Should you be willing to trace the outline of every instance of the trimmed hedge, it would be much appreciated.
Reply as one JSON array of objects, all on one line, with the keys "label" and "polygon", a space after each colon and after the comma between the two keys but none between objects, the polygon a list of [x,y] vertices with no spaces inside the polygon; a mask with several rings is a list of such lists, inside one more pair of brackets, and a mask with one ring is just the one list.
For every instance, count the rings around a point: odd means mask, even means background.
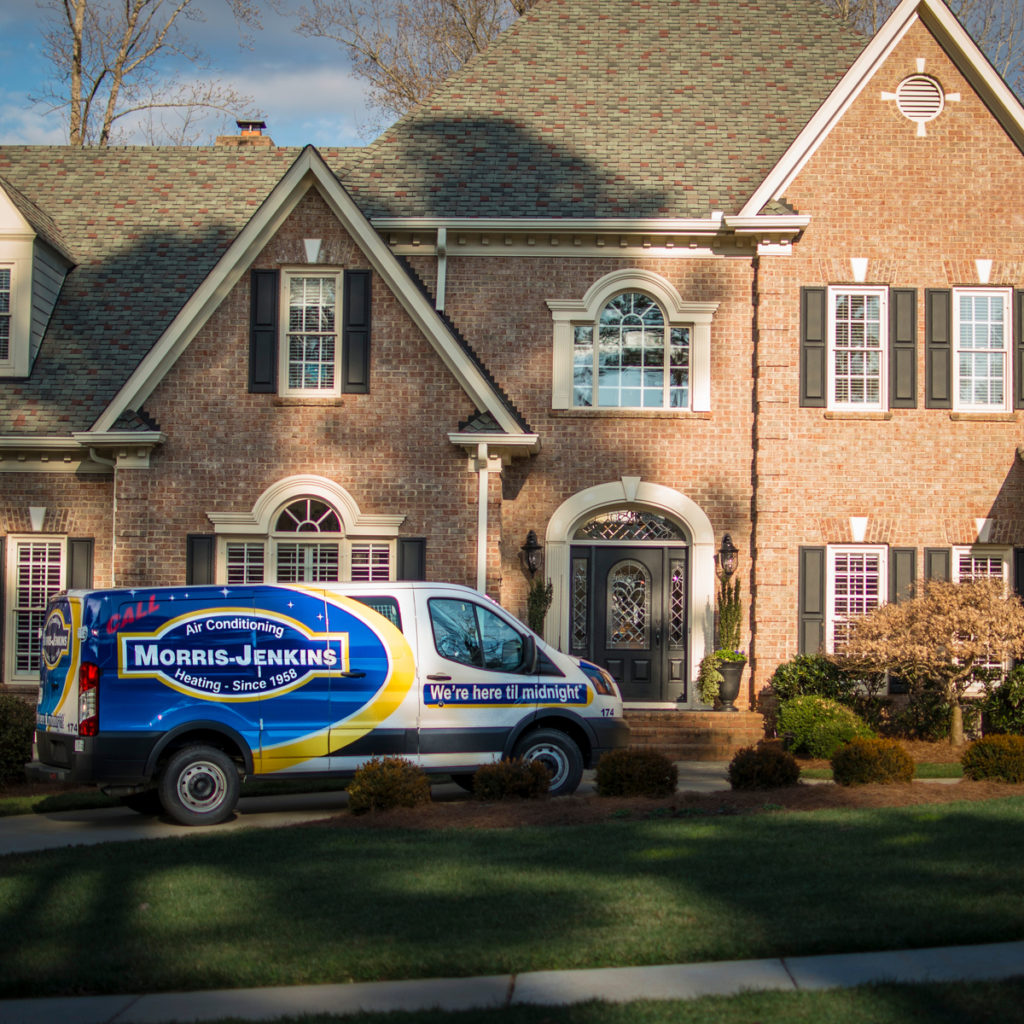
[{"label": "trimmed hedge", "polygon": [[836,750],[831,760],[834,781],[840,785],[849,786],[876,783],[892,784],[913,781],[916,769],[913,759],[896,740],[856,737],[847,744]]},{"label": "trimmed hedge", "polygon": [[506,799],[537,799],[548,795],[551,775],[547,767],[539,760],[525,761],[520,758],[513,758],[482,766],[474,773],[472,791],[475,798],[482,801],[498,801]]},{"label": "trimmed hedge", "polygon": [[796,753],[802,753],[815,758],[830,758],[838,747],[857,737],[870,737],[874,735],[871,729],[855,712],[834,700],[811,696],[801,696],[781,703],[778,715],[778,731],[788,742],[789,749]]},{"label": "trimmed hedge", "polygon": [[12,694],[0,693],[0,782],[24,778],[24,765],[31,760],[33,736],[36,716],[34,708]]},{"label": "trimmed hedge", "polygon": [[1024,736],[997,734],[984,737],[971,744],[960,757],[965,777],[972,780],[993,780],[1014,783],[1024,782]]},{"label": "trimmed hedge", "polygon": [[657,751],[635,748],[625,748],[606,752],[598,762],[595,779],[597,795],[604,797],[626,797],[641,796],[655,798],[669,796],[675,793],[678,781],[678,768],[668,757]]},{"label": "trimmed hedge", "polygon": [[356,815],[402,807],[413,807],[430,802],[430,788],[428,779],[421,769],[404,758],[393,756],[371,758],[357,770],[347,789],[349,810]]},{"label": "trimmed hedge", "polygon": [[783,749],[776,743],[761,743],[756,746],[741,748],[733,757],[728,768],[730,784],[734,790],[767,790],[795,785],[799,782],[800,769],[793,755]]}]

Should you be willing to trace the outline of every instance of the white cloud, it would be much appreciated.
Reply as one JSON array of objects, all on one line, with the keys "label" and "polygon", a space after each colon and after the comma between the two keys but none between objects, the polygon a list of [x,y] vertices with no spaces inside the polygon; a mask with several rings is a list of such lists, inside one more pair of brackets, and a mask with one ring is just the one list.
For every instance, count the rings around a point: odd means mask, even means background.
[{"label": "white cloud", "polygon": [[26,94],[13,93],[0,90],[0,143],[13,145],[18,144],[41,145],[64,145],[67,140],[67,130],[58,112],[45,115],[45,107],[40,104],[31,104]]}]

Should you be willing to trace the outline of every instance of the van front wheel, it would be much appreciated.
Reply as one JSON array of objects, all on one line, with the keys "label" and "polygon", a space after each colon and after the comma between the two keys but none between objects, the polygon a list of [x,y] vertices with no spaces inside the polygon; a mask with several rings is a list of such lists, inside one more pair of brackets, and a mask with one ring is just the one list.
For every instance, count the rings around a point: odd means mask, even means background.
[{"label": "van front wheel", "polygon": [[547,767],[551,775],[549,790],[550,796],[570,795],[578,788],[583,772],[583,759],[578,745],[566,734],[554,729],[539,729],[525,736],[516,746],[513,755],[526,761],[539,761]]},{"label": "van front wheel", "polygon": [[198,745],[184,748],[171,757],[162,774],[159,787],[161,801],[169,816],[183,825],[213,825],[226,820],[233,812],[239,796],[240,784],[237,768],[231,759],[222,751],[213,747]]}]

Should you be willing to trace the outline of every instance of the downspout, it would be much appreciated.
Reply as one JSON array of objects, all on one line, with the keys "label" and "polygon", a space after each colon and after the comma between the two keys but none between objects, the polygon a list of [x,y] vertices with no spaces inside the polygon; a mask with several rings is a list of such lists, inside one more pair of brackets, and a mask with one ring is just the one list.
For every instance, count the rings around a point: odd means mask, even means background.
[{"label": "downspout", "polygon": [[490,454],[487,442],[477,442],[476,456],[469,458],[470,469],[478,474],[477,555],[476,589],[486,594],[488,542],[488,503],[489,477],[492,472],[500,472],[502,465],[502,457]]},{"label": "downspout", "polygon": [[436,293],[435,308],[443,313],[445,307],[447,247],[446,228],[440,227],[437,232],[436,245],[437,264],[436,269]]},{"label": "downspout", "polygon": [[116,587],[115,568],[117,500],[117,465],[115,459],[108,459],[98,455],[95,448],[89,447],[89,460],[101,465],[110,466],[113,472],[112,499],[111,545],[110,556],[110,587]]}]

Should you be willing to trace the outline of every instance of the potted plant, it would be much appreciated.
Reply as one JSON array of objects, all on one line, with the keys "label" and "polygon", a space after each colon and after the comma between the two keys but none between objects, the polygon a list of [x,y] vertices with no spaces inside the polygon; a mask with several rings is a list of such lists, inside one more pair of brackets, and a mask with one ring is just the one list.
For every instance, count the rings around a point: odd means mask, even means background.
[{"label": "potted plant", "polygon": [[740,681],[747,659],[739,647],[742,608],[739,597],[740,585],[739,580],[731,580],[729,575],[723,572],[719,574],[721,585],[717,598],[719,646],[702,660],[699,670],[697,682],[698,693],[703,702],[713,704],[718,701],[716,711],[738,711],[734,703],[739,693]]}]

